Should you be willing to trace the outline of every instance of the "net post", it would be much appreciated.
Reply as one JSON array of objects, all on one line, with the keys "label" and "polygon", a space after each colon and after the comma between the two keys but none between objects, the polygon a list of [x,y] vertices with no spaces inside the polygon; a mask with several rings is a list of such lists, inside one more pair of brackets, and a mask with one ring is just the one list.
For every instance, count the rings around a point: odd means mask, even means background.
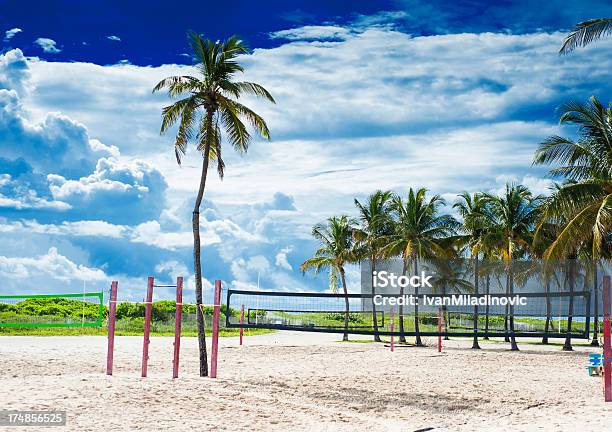
[{"label": "net post", "polygon": [[604,347],[603,351],[604,361],[604,398],[606,402],[612,402],[612,353],[611,320],[610,322],[611,308],[610,276],[605,276],[603,282],[603,291],[602,295],[603,305],[603,337]]},{"label": "net post", "polygon": [[442,328],[442,319],[443,319],[442,315],[442,311],[440,308],[438,311],[438,345],[437,347],[439,354],[442,350],[442,334],[441,336]]},{"label": "net post", "polygon": [[118,281],[112,281],[111,286],[109,302],[109,315],[108,319],[107,340],[107,356],[106,375],[112,375],[113,371],[114,343],[115,330],[116,312],[116,301],[117,297]]},{"label": "net post", "polygon": [[243,339],[244,327],[243,329],[244,321],[244,305],[243,303],[241,308],[240,327],[240,345],[243,345]]},{"label": "net post", "polygon": [[394,334],[393,336],[394,328],[394,311],[393,306],[390,306],[390,334],[391,332],[390,339],[390,351],[393,352],[394,350]]},{"label": "net post", "polygon": [[183,278],[179,276],[176,282],[176,299],[175,322],[174,352],[173,359],[173,378],[178,378],[179,365],[180,345],[181,332],[182,312],[182,302]]},{"label": "net post", "polygon": [[220,303],[221,301],[221,281],[216,279],[215,284],[213,311],[212,334],[211,364],[211,369],[210,378],[217,378],[217,368],[218,348],[219,326]]},{"label": "net post", "polygon": [[143,349],[142,358],[141,377],[147,377],[147,372],[148,356],[150,340],[150,327],[151,323],[152,301],[154,278],[149,276],[148,281],[145,308],[144,331]]}]

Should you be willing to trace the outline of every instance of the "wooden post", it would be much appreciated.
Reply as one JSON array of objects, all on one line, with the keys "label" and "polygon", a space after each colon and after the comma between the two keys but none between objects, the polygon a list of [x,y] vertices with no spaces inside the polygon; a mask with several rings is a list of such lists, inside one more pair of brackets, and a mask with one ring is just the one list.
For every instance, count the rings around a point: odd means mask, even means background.
[{"label": "wooden post", "polygon": [[221,281],[216,279],[215,285],[213,311],[212,334],[211,364],[211,369],[210,378],[217,378],[217,370],[218,348],[219,326],[220,305],[221,299]]},{"label": "wooden post", "polygon": [[393,306],[390,306],[390,334],[391,332],[390,339],[390,351],[393,352],[394,350],[394,334],[393,336],[394,328],[394,311]]},{"label": "wooden post", "polygon": [[438,352],[440,353],[442,350],[442,337],[441,333],[442,331],[442,327],[443,313],[441,309],[439,309],[438,314]]},{"label": "wooden post", "polygon": [[175,321],[175,335],[174,344],[173,367],[173,378],[178,378],[179,364],[180,344],[181,332],[182,310],[182,301],[183,279],[182,277],[177,277],[176,288],[176,298]]},{"label": "wooden post", "polygon": [[240,327],[240,345],[243,345],[243,336],[244,328],[243,330],[244,318],[244,303],[241,308]]},{"label": "wooden post", "polygon": [[611,320],[610,322],[611,308],[610,276],[605,276],[603,282],[603,333],[604,350],[603,354],[604,362],[604,398],[606,402],[612,402],[612,353]]},{"label": "wooden post", "polygon": [[107,366],[106,375],[112,375],[113,371],[114,342],[115,331],[116,311],[116,306],[118,283],[117,281],[112,281],[109,302],[108,330],[107,331],[108,344],[107,351]]},{"label": "wooden post", "polygon": [[152,311],[152,300],[154,280],[153,276],[148,278],[147,292],[145,304],[144,334],[143,346],[142,361],[141,376],[146,378],[147,374],[148,354],[149,351],[150,335],[151,315]]}]

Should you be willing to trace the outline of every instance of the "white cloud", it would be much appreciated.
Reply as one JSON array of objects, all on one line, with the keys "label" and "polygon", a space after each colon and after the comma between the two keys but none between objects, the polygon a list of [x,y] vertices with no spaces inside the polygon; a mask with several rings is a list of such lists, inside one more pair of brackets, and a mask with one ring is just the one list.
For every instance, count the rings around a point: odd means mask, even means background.
[{"label": "white cloud", "polygon": [[58,249],[52,246],[45,255],[36,257],[12,257],[0,256],[0,275],[4,278],[15,278],[24,279],[38,276],[42,276],[61,281],[81,280],[88,281],[102,281],[108,279],[103,271],[76,264],[72,261],[58,253]]},{"label": "white cloud", "polygon": [[121,38],[115,35],[110,35],[106,37],[108,40],[115,41],[121,41]]},{"label": "white cloud", "polygon": [[23,31],[19,28],[12,28],[12,29],[5,31],[5,36],[4,41],[8,41],[12,39],[15,35]]},{"label": "white cloud", "polygon": [[293,269],[291,265],[288,261],[287,256],[293,249],[292,247],[284,247],[280,252],[276,254],[275,261],[276,266],[277,266],[284,269],[289,271],[293,271]]},{"label": "white cloud", "polygon": [[272,32],[269,36],[274,39],[301,40],[330,40],[347,39],[352,32],[348,29],[343,27],[333,26],[305,26],[297,28]]},{"label": "white cloud", "polygon": [[56,47],[56,43],[57,42],[52,39],[48,38],[38,38],[33,42],[36,44],[46,53],[58,53],[62,51]]}]

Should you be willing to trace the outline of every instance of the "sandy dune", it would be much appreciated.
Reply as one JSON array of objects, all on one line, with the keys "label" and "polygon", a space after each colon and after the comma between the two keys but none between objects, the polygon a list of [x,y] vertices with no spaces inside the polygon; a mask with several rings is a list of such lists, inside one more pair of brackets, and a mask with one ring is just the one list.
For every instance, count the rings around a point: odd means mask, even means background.
[{"label": "sandy dune", "polygon": [[612,426],[612,404],[604,405],[599,378],[589,378],[583,366],[587,361],[587,347],[577,347],[575,353],[560,352],[560,348],[523,345],[521,352],[509,352],[505,343],[484,343],[481,351],[469,350],[470,341],[447,341],[443,354],[436,353],[433,338],[429,348],[398,348],[393,354],[381,345],[369,343],[338,343],[338,335],[281,332],[247,338],[245,346],[239,348],[237,338],[222,338],[218,380],[197,378],[196,338],[183,338],[182,344],[181,378],[171,380],[172,338],[152,337],[149,379],[139,378],[142,341],[141,337],[118,337],[116,341],[115,376],[109,377],[104,374],[106,339],[101,337],[0,337],[1,409],[60,409],[68,412],[68,427],[61,430],[93,431],[108,430],[142,430],[355,431],[414,431],[418,430],[451,431],[495,430],[514,431],[605,431]]}]

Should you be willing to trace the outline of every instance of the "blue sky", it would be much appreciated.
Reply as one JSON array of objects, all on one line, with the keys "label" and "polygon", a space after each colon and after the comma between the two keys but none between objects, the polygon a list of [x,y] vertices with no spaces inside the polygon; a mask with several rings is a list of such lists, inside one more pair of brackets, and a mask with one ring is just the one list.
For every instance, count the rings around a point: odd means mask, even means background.
[{"label": "blue sky", "polygon": [[[187,289],[192,289],[190,213],[199,173],[199,156],[191,151],[182,169],[177,167],[172,150],[172,136],[159,136],[160,113],[168,98],[150,91],[163,76],[192,73],[184,33],[191,28],[215,40],[239,33],[254,50],[243,58],[246,79],[262,83],[279,102],[274,106],[248,99],[244,101],[266,117],[274,139],[270,142],[254,142],[246,158],[226,152],[226,180],[210,179],[203,216],[204,266],[207,287],[217,277],[234,287],[253,288],[259,273],[262,287],[294,290],[325,289],[325,277],[302,276],[297,267],[316,247],[309,236],[312,225],[340,212],[354,214],[353,197],[364,198],[378,187],[405,193],[409,187],[425,186],[452,202],[460,191],[499,191],[506,181],[519,181],[544,194],[550,184],[543,169],[530,166],[536,144],[549,135],[574,133],[557,125],[557,108],[567,100],[586,100],[591,94],[608,104],[611,90],[612,40],[604,40],[562,58],[557,53],[566,31],[579,21],[612,13],[606,2],[548,2],[535,8],[528,2],[418,2],[414,1],[300,2],[234,2],[231,13],[214,4],[182,2],[184,13],[168,9],[167,3],[105,2],[41,2],[24,9],[23,2],[3,1],[0,17],[0,264],[1,292],[80,290],[84,282],[92,289],[106,289],[112,279],[118,279],[126,296],[138,298],[150,273],[166,280],[180,274],[190,279]],[[349,269],[349,283],[356,290],[360,279],[357,269]]]}]

